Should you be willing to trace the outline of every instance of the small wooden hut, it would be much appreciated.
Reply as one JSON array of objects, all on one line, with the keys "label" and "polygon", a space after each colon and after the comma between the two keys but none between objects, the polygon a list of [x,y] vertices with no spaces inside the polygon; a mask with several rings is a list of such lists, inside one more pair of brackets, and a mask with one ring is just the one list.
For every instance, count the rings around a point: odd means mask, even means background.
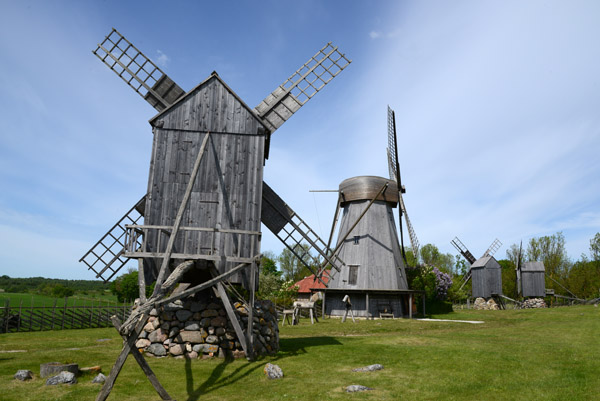
[{"label": "small wooden hut", "polygon": [[480,297],[485,298],[490,298],[494,294],[502,294],[502,284],[501,267],[497,261],[493,256],[485,256],[475,261],[471,266],[472,278],[472,297],[476,298]]},{"label": "small wooden hut", "polygon": [[520,292],[523,297],[544,297],[546,293],[545,288],[545,267],[543,262],[527,262],[520,266],[517,270],[518,283]]}]

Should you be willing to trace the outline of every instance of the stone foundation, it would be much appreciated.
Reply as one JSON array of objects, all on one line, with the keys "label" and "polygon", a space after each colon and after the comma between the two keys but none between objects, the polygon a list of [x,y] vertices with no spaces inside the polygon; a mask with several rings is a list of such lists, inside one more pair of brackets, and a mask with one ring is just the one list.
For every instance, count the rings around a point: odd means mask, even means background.
[{"label": "stone foundation", "polygon": [[[149,320],[140,335],[136,343],[136,347],[149,355],[160,357],[169,355],[179,358],[189,358],[232,357],[237,358],[245,356],[232,324],[229,320],[224,307],[220,299],[213,297],[200,299],[196,297],[173,302],[151,311]],[[260,355],[273,355],[279,351],[279,338],[277,314],[273,304],[269,301],[259,301],[255,301],[253,334],[255,354]],[[248,320],[248,310],[240,303],[234,303],[234,311],[245,333]]]},{"label": "stone foundation", "polygon": [[546,308],[547,306],[543,298],[532,298],[530,299],[525,300],[521,306],[521,308],[525,309],[534,308]]},{"label": "stone foundation", "polygon": [[499,310],[499,308],[495,301],[491,298],[489,298],[486,302],[486,298],[477,297],[474,303],[473,309],[478,310]]}]

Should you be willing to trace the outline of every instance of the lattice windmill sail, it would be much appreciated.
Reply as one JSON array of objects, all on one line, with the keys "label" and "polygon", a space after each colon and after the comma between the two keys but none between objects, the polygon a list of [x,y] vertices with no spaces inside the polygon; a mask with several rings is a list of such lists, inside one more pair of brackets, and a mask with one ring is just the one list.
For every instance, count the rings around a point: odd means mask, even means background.
[{"label": "lattice windmill sail", "polygon": [[[157,260],[164,256],[172,225],[194,160],[198,155],[201,142],[210,131],[212,147],[221,149],[218,154],[206,152],[199,167],[205,177],[214,173],[214,181],[198,182],[191,192],[191,201],[196,207],[184,213],[182,230],[174,244],[173,258],[203,260],[218,263],[220,272],[243,260],[247,261],[259,252],[259,234],[261,220],[292,252],[298,252],[297,242],[309,244],[309,253],[316,254],[338,270],[341,262],[329,259],[322,242],[310,228],[262,179],[262,165],[267,157],[270,135],[352,62],[329,42],[254,108],[250,109],[215,73],[187,93],[120,33],[114,29],[92,52],[160,113],[151,120],[154,132],[153,156],[143,226],[136,218],[124,231],[127,235],[108,233],[81,259],[106,281],[116,274],[128,258],[144,258],[146,281],[157,279],[158,271]],[[111,250],[123,246],[117,262],[104,261],[94,249],[106,248],[114,235],[118,238],[118,245],[110,244]],[[229,159],[243,160],[242,170],[233,171]],[[222,118],[216,119],[200,115],[200,108],[209,114],[216,109]],[[219,100],[216,104],[203,102],[202,97],[213,93]],[[238,275],[230,280],[248,285],[248,278]],[[219,173],[232,178],[221,183],[217,179]],[[307,263],[308,268],[318,274],[314,263]],[[238,138],[245,138],[241,145]]]},{"label": "lattice windmill sail", "polygon": [[387,120],[388,132],[388,145],[387,149],[388,163],[390,178],[396,182],[398,187],[398,195],[400,207],[399,210],[399,218],[401,245],[404,253],[402,225],[402,216],[404,216],[411,243],[412,250],[416,261],[418,262],[420,255],[420,245],[414,229],[408,216],[402,194],[405,193],[405,189],[401,181],[400,170],[398,158],[398,152],[396,128],[394,111],[388,106],[388,116]]}]

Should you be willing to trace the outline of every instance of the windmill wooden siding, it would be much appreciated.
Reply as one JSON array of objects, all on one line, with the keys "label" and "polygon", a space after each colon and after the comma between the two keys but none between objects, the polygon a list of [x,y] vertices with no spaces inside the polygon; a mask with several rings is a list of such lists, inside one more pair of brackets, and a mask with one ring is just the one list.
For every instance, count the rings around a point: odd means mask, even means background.
[{"label": "windmill wooden siding", "polygon": [[[402,255],[395,223],[394,210],[398,203],[398,190],[395,182],[381,177],[363,176],[347,179],[340,184],[342,214],[338,237],[339,255],[345,263],[340,272],[332,275],[326,292],[325,303],[326,315],[342,315],[346,310],[341,298],[349,294],[355,316],[364,317],[378,317],[380,304],[388,304],[395,318],[408,314],[408,298],[412,293],[408,288]],[[388,187],[380,193],[386,183]],[[351,228],[349,235],[343,239]]]},{"label": "windmill wooden siding", "polygon": [[[394,217],[393,209],[397,204],[397,187],[393,181],[379,178],[370,191],[364,185],[362,190],[355,184],[357,180],[350,179],[343,182],[340,186],[345,201],[341,206],[343,210],[340,226],[338,240],[341,240],[367,207],[370,201],[368,197],[375,197],[385,182],[389,182],[390,186],[386,191],[389,201],[376,200],[349,235],[341,246],[339,256],[345,263],[340,273],[336,274],[330,281],[330,288],[342,289],[346,288],[375,289],[408,289],[401,252]],[[350,271],[352,266],[358,266],[356,284],[349,284]],[[374,179],[366,181],[372,184]],[[395,192],[395,197],[389,197]],[[360,179],[365,177],[354,177]]]},{"label": "windmill wooden siding", "polygon": [[472,279],[472,297],[477,298],[477,297],[488,298],[493,294],[502,294],[502,286],[501,267],[494,257],[490,256],[486,256],[479,259],[471,265]]},{"label": "windmill wooden siding", "polygon": [[[145,226],[172,226],[184,194],[203,139],[210,132],[210,136],[201,161],[199,173],[193,188],[189,204],[182,221],[182,227],[230,229],[260,232],[262,185],[266,129],[253,113],[217,75],[214,74],[151,120],[154,133],[152,157],[150,168],[145,219]],[[174,254],[224,256],[251,258],[260,252],[259,236],[255,235],[218,233],[184,230],[178,235],[174,248]],[[168,233],[152,229],[145,239],[145,252],[163,252],[168,240]],[[215,263],[220,273],[234,266],[233,262]],[[245,281],[239,275],[232,278],[233,283]]]},{"label": "windmill wooden siding", "polygon": [[545,267],[543,262],[526,262],[520,267],[521,272],[520,272],[522,291],[522,297],[545,297]]}]

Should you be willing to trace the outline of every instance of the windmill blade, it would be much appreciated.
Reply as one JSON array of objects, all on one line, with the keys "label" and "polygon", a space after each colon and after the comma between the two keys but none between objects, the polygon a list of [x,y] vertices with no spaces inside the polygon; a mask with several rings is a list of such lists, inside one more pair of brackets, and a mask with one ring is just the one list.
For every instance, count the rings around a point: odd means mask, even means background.
[{"label": "windmill blade", "polygon": [[455,237],[451,242],[451,243],[471,265],[476,261],[475,257],[473,255],[466,247],[458,238],[459,237]]},{"label": "windmill blade", "polygon": [[[320,280],[324,271],[323,267],[328,264],[339,272],[343,263],[338,257],[332,257],[328,254],[326,245],[321,239],[263,180],[261,220],[290,251]],[[322,262],[316,257],[311,254],[311,250],[315,250],[319,256],[323,258],[324,262]],[[308,247],[301,246],[306,243]]]},{"label": "windmill blade", "polygon": [[[130,259],[124,256],[126,239],[126,224],[137,224],[142,219],[144,215],[146,196],[144,195],[130,210],[126,212],[120,220],[89,250],[78,260],[88,266],[88,270],[92,270],[96,274],[96,278],[100,278],[106,282],[110,280],[127,262]],[[138,241],[137,247],[142,246]]]},{"label": "windmill blade", "polygon": [[387,120],[388,134],[388,148],[387,146],[388,163],[390,178],[396,181],[398,185],[398,188],[400,188],[400,175],[398,159],[397,143],[396,138],[395,115],[394,111],[388,106]]},{"label": "windmill blade", "polygon": [[93,52],[102,61],[132,88],[158,111],[163,111],[186,92],[172,80],[154,63],[142,53],[113,27],[111,32]]},{"label": "windmill blade", "polygon": [[276,130],[310,99],[352,62],[337,50],[339,49],[329,42],[283,83],[279,86],[257,106],[253,109],[265,122],[273,133]]},{"label": "windmill blade", "polygon": [[399,190],[399,201],[401,209],[405,219],[413,252],[415,258],[418,263],[420,255],[420,244],[417,237],[406,210],[402,195]]},{"label": "windmill blade", "polygon": [[[400,171],[398,159],[397,138],[395,122],[395,112],[388,106],[388,115],[387,119],[388,131],[388,142],[387,153],[390,178],[394,180],[397,184],[399,197],[401,206],[398,210],[399,216],[399,223],[401,246],[402,253],[405,264],[407,261],[404,245],[404,239],[402,223],[402,219],[403,213],[406,220],[415,259],[418,260],[419,257],[418,252],[418,242],[416,239],[416,235],[405,213],[405,209],[402,197],[402,194],[405,193],[405,189],[401,183]],[[413,242],[413,234],[416,241]]]},{"label": "windmill blade", "polygon": [[500,247],[501,247],[502,243],[496,238],[490,246],[485,252],[482,257],[491,256],[493,256]]}]

